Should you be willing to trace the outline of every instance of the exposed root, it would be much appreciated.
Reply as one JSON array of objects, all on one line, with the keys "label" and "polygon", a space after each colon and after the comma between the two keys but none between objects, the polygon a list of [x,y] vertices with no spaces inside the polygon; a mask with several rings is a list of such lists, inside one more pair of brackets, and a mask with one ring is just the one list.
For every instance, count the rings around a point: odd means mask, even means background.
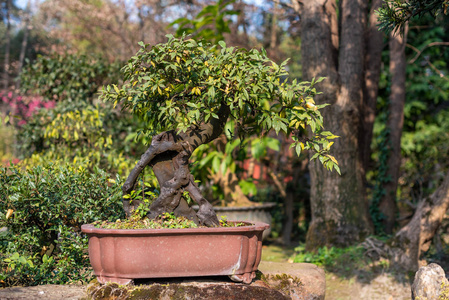
[{"label": "exposed root", "polygon": [[365,241],[360,244],[366,250],[365,253],[366,256],[374,260],[378,260],[382,258],[386,259],[392,262],[396,266],[404,270],[414,270],[416,265],[403,249],[394,246],[390,246],[389,244],[377,239],[372,237],[368,237]]}]

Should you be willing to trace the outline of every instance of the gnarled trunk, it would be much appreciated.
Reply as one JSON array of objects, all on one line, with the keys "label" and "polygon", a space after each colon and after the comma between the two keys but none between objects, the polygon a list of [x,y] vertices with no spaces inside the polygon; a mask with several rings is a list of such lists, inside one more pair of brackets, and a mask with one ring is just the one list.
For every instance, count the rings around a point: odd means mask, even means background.
[{"label": "gnarled trunk", "polygon": [[[160,195],[151,205],[148,217],[153,218],[165,212],[175,212],[175,214],[185,216],[207,226],[217,226],[219,223],[212,206],[202,195],[191,174],[189,168],[189,160],[193,151],[199,146],[210,142],[219,136],[222,132],[230,111],[231,110],[223,102],[218,112],[219,119],[213,118],[209,123],[194,127],[184,133],[176,133],[176,131],[167,131],[153,137],[150,147],[143,155],[129,175],[123,186],[123,195],[128,195],[134,187],[139,175],[147,165],[152,167],[160,186]],[[188,205],[183,196],[183,191],[187,191],[192,199],[199,205],[199,209],[196,214]],[[129,216],[132,210],[137,208],[140,202],[135,200],[131,202],[127,199],[123,199],[125,212]]]}]

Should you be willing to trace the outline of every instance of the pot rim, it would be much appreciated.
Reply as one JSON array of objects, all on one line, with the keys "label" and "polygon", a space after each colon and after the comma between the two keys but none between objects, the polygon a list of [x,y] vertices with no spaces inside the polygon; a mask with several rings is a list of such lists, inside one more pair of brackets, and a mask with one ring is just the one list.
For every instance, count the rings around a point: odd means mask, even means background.
[{"label": "pot rim", "polygon": [[[277,203],[273,202],[267,202],[260,205],[246,206],[213,206],[215,212],[219,212],[230,211],[230,212],[237,211],[246,211],[251,210],[249,211],[262,210],[267,210],[272,208],[278,205]],[[196,212],[199,208],[199,205],[193,205],[192,207]]]},{"label": "pot rim", "polygon": [[195,228],[180,228],[172,229],[168,228],[158,229],[116,229],[98,228],[91,224],[85,224],[81,226],[81,232],[89,234],[99,234],[106,235],[110,234],[127,235],[158,235],[165,234],[170,235],[189,234],[205,234],[212,233],[210,234],[241,232],[245,232],[262,231],[267,229],[271,226],[267,223],[256,221],[252,222],[248,221],[229,221],[232,222],[237,222],[250,223],[252,224],[247,226],[231,227],[217,227]]}]

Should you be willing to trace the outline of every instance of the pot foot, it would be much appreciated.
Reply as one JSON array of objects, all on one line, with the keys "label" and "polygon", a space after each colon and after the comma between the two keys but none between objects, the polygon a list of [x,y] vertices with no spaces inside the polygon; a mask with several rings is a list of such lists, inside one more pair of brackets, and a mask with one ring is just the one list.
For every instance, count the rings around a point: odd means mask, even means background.
[{"label": "pot foot", "polygon": [[133,282],[133,279],[127,278],[123,278],[104,276],[97,276],[97,281],[102,284],[109,283],[116,283],[120,285],[125,285],[129,284]]},{"label": "pot foot", "polygon": [[249,273],[239,274],[229,275],[229,277],[232,281],[237,282],[242,282],[246,284],[250,284],[252,281],[252,279],[256,277],[256,276],[255,272],[247,272]]}]

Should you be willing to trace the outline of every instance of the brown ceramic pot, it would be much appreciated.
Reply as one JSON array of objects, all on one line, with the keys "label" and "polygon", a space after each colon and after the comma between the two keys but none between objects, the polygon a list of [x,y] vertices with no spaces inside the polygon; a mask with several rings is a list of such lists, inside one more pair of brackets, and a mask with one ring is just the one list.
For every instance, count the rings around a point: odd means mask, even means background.
[{"label": "brown ceramic pot", "polygon": [[247,226],[235,227],[172,229],[111,229],[97,228],[90,224],[82,225],[82,232],[87,233],[89,240],[89,258],[95,274],[100,283],[113,282],[121,284],[126,284],[137,278],[158,278],[181,277],[227,275],[235,281],[250,283],[255,276],[261,257],[263,231],[269,228],[268,224],[260,222],[255,222]]}]

